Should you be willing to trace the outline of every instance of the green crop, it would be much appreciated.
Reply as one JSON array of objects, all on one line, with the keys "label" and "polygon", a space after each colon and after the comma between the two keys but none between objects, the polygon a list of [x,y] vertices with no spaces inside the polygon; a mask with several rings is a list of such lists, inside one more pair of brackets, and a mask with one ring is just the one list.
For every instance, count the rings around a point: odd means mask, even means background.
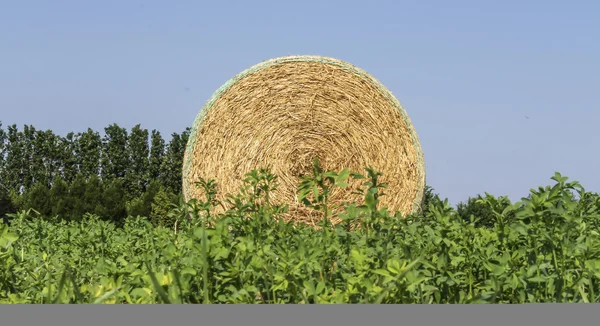
[{"label": "green crop", "polygon": [[[479,203],[489,207],[496,220],[491,227],[478,226],[476,215],[469,220],[461,218],[447,201],[431,203],[424,215],[399,216],[378,205],[385,185],[378,182],[379,173],[370,168],[365,176],[344,170],[338,173],[324,172],[316,164],[312,175],[303,179],[299,191],[301,201],[325,214],[318,230],[308,226],[284,222],[277,217],[288,208],[271,204],[269,196],[277,186],[277,178],[267,170],[258,170],[248,174],[241,192],[226,197],[231,209],[223,214],[215,214],[213,208],[222,204],[214,199],[219,187],[211,180],[203,180],[197,185],[205,190],[206,197],[173,207],[168,217],[176,222],[172,227],[154,227],[145,217],[128,217],[122,228],[88,213],[81,221],[67,222],[40,216],[32,210],[15,214],[10,227],[0,223],[0,302],[7,303],[376,303],[499,303],[600,302],[600,196],[586,192],[580,184],[558,174],[553,177],[554,185],[531,190],[530,196],[516,203],[487,194],[479,199]],[[343,221],[335,225],[329,222],[333,209],[329,206],[328,197],[333,187],[344,187],[349,178],[364,178],[364,203],[347,205],[339,216]]]}]

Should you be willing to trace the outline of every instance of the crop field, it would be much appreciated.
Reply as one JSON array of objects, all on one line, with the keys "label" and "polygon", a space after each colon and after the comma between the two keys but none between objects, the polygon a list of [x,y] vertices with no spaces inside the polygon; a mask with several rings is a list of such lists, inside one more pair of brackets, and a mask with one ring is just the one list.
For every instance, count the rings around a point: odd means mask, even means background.
[{"label": "crop field", "polygon": [[[233,208],[218,216],[211,212],[219,203],[213,200],[218,184],[203,180],[197,185],[205,191],[206,199],[173,205],[168,213],[174,224],[155,226],[146,217],[128,216],[120,226],[89,213],[81,219],[69,221],[40,216],[32,209],[12,214],[10,225],[0,224],[0,303],[247,303],[251,304],[292,303],[501,303],[600,302],[600,197],[557,173],[550,186],[533,189],[528,197],[517,203],[487,194],[476,201],[489,215],[460,217],[457,210],[438,198],[430,198],[423,213],[402,217],[392,214],[379,204],[379,196],[385,196],[386,186],[378,183],[378,174],[371,169],[364,175],[316,172],[302,183],[300,193],[306,204],[326,216],[317,227],[287,222],[277,218],[287,208],[269,203],[269,195],[278,180],[264,169],[249,174],[243,189],[228,200]],[[332,188],[343,186],[347,179],[364,177],[364,202],[346,205],[335,224],[327,200]]]}]

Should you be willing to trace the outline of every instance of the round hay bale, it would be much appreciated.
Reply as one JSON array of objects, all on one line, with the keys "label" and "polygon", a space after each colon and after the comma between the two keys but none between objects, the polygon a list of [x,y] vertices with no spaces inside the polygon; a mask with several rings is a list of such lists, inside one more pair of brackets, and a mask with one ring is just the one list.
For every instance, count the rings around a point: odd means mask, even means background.
[{"label": "round hay bale", "polygon": [[[313,159],[318,158],[324,170],[333,171],[349,168],[354,172],[364,173],[366,167],[371,166],[382,173],[380,181],[389,184],[379,202],[393,212],[401,212],[403,216],[421,210],[425,181],[425,167],[422,149],[410,119],[401,105],[388,89],[366,72],[346,62],[322,56],[289,56],[264,61],[242,72],[228,81],[212,95],[195,119],[184,156],[183,175],[183,192],[185,201],[203,196],[202,190],[195,185],[199,178],[215,179],[219,188],[218,198],[223,200],[225,195],[238,193],[246,172],[267,166],[278,178],[279,187],[271,196],[273,203],[290,205],[288,219],[310,223],[319,215],[297,203],[296,195],[301,176],[311,174]],[[330,203],[336,205],[346,202],[362,202],[364,195],[352,194],[353,187],[337,190],[331,195]]]}]

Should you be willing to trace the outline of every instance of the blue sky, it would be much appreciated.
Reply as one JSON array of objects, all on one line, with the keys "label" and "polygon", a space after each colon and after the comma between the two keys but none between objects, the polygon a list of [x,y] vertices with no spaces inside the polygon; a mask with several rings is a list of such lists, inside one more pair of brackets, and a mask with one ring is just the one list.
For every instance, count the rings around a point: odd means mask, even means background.
[{"label": "blue sky", "polygon": [[129,129],[140,122],[144,128],[157,129],[168,135],[190,126],[202,105],[219,86],[242,70],[269,58],[294,54],[316,54],[340,58],[366,70],[388,87],[405,107],[419,135],[425,153],[428,183],[453,204],[485,191],[517,200],[528,194],[530,188],[549,184],[555,170],[581,182],[589,190],[600,191],[598,135],[594,127],[600,122],[598,99],[600,84],[600,2],[588,1],[281,1],[39,1],[0,1],[0,120],[4,124],[30,124],[62,134],[91,128],[100,131],[113,122]]}]

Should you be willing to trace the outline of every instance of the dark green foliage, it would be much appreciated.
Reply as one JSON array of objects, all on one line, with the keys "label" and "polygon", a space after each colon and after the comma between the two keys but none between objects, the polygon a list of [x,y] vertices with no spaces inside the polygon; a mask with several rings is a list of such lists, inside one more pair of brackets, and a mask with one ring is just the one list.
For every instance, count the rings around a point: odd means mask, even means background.
[{"label": "dark green foliage", "polygon": [[60,176],[60,168],[62,164],[62,155],[60,145],[61,141],[59,136],[55,135],[51,130],[41,131],[39,129],[36,133],[34,143],[34,160],[35,164],[33,165],[34,179],[37,182],[41,182],[46,183],[48,187],[50,187],[54,179]]},{"label": "dark green foliage", "polygon": [[32,161],[35,160],[34,140],[36,128],[32,126],[24,125],[23,131],[19,133],[19,141],[21,144],[21,152],[20,165],[22,185],[25,190],[31,188],[36,181],[34,178],[36,173],[38,169],[35,168],[35,163]]},{"label": "dark green foliage", "polygon": [[72,183],[70,184],[68,202],[71,208],[71,211],[69,215],[68,219],[73,220],[78,220],[82,218],[84,214],[89,212],[90,207],[89,206],[84,199],[86,194],[87,185],[87,181],[84,176],[84,175],[80,173],[76,177]]},{"label": "dark green foliage", "polygon": [[116,178],[124,178],[130,162],[130,156],[127,150],[127,143],[128,137],[126,129],[118,126],[117,124],[113,124],[105,128],[105,135],[102,141],[102,154],[101,158],[102,174],[101,173],[103,181],[111,181]]},{"label": "dark green foliage", "polygon": [[44,216],[51,216],[53,207],[50,194],[50,190],[46,184],[42,182],[38,182],[31,187],[26,190],[24,194],[24,209],[33,209],[37,211]]},{"label": "dark green foliage", "polygon": [[153,129],[151,137],[151,144],[149,162],[149,180],[156,180],[160,177],[161,168],[163,157],[165,150],[165,144],[164,140],[161,136],[160,132]]},{"label": "dark green foliage", "polygon": [[106,206],[105,197],[105,190],[104,183],[98,176],[94,175],[89,177],[85,185],[85,191],[83,196],[80,200],[84,203],[85,207],[85,213],[91,213],[96,214],[104,218],[109,218],[104,214],[107,214],[107,209],[110,208]]},{"label": "dark green foliage", "polygon": [[99,175],[102,149],[102,140],[100,134],[88,128],[86,132],[80,133],[78,135],[76,143],[76,156],[80,173],[86,178],[96,175]]},{"label": "dark green foliage", "polygon": [[[145,192],[139,197],[135,198],[127,203],[127,216],[139,216],[151,218],[152,214],[152,206],[154,203],[156,207],[156,205],[154,201],[156,196],[159,192],[162,189],[158,180],[152,180],[149,184]],[[165,208],[169,208],[169,205],[165,203]],[[166,196],[170,199],[172,199],[172,196]],[[164,190],[161,196],[164,196]],[[162,210],[158,208],[158,206],[157,209]]]},{"label": "dark green foliage", "polygon": [[147,213],[144,203],[143,199],[139,197],[136,197],[126,202],[126,215],[129,216],[149,216]]},{"label": "dark green foliage", "polygon": [[[165,141],[157,130],[152,131],[150,145],[148,140],[149,132],[138,124],[132,128],[129,135],[125,129],[113,124],[104,129],[105,133],[104,137],[89,128],[84,132],[76,134],[72,132],[63,137],[56,135],[50,130],[37,130],[32,126],[26,124],[21,132],[14,124],[4,130],[0,122],[0,212],[15,212],[31,205],[41,204],[46,200],[28,198],[35,183],[45,184],[47,188],[53,188],[56,181],[61,179],[59,187],[52,200],[50,214],[58,215],[65,220],[79,219],[86,213],[99,214],[102,218],[122,220],[128,213],[145,216],[149,216],[154,198],[161,183],[173,196],[181,192],[181,166],[186,143],[189,136],[190,127],[180,134],[174,133],[165,151]],[[117,200],[117,194],[123,197],[114,208],[111,203]],[[41,188],[37,187],[34,191],[40,194]],[[47,207],[40,210],[45,213],[49,211]],[[63,194],[64,198],[58,198],[58,193]],[[104,185],[110,185],[110,189],[105,189]],[[103,195],[108,195],[110,199],[104,199]],[[114,184],[113,179],[120,179]],[[67,191],[61,189],[66,185]]]},{"label": "dark green foliage", "polygon": [[15,212],[23,209],[24,205],[23,202],[24,200],[22,195],[15,189],[11,189],[8,196],[9,199],[11,204],[10,204],[13,209],[13,212]]},{"label": "dark green foliage", "polygon": [[144,193],[141,198],[143,205],[143,214],[139,214],[142,216],[149,217],[151,216],[152,206],[154,202],[156,196],[161,188],[159,180],[152,180]]},{"label": "dark green foliage", "polygon": [[172,133],[172,138],[167,146],[166,151],[161,164],[159,180],[160,179],[163,186],[175,193],[181,192],[183,158],[187,141],[189,137],[189,130],[187,130],[180,135],[176,133]]},{"label": "dark green foliage", "polygon": [[69,214],[71,210],[73,202],[69,197],[69,189],[68,185],[61,177],[57,177],[54,181],[50,190],[50,201],[52,209],[50,214],[53,216],[57,216],[62,218],[66,218]]},{"label": "dark green foliage", "polygon": [[48,176],[49,172],[49,168],[45,161],[49,158],[48,145],[49,140],[47,134],[41,130],[36,130],[31,126],[32,131],[31,138],[27,140],[31,144],[30,152],[27,157],[27,158],[30,163],[30,174],[33,183],[40,183],[49,188],[51,184],[51,180]]},{"label": "dark green foliage", "polygon": [[2,178],[4,174],[6,161],[5,159],[7,147],[7,135],[5,131],[2,127],[2,123],[0,120],[0,198],[5,198],[8,194],[10,190],[2,181]]},{"label": "dark green foliage", "polygon": [[464,220],[469,222],[472,218],[476,219],[475,225],[479,226],[488,227],[493,227],[496,221],[496,217],[495,217],[491,208],[480,202],[481,196],[477,197],[471,197],[465,202],[461,202],[456,206],[457,214]]},{"label": "dark green foliage", "polygon": [[14,213],[14,206],[13,206],[9,196],[11,189],[7,187],[3,181],[3,177],[5,174],[5,166],[6,162],[5,158],[7,149],[7,136],[6,132],[2,127],[2,123],[0,120],[0,219],[5,217],[9,213]]},{"label": "dark green foliage", "polygon": [[172,205],[176,203],[176,197],[170,190],[165,188],[161,186],[156,194],[153,199],[151,205],[151,209],[149,217],[151,222],[155,225],[169,228],[170,227],[172,228],[176,220],[172,215],[171,217],[169,213],[172,208]]},{"label": "dark green foliage", "polygon": [[73,132],[70,132],[64,137],[59,138],[58,143],[59,163],[59,174],[63,180],[68,183],[72,182],[75,178],[78,173],[79,173],[77,156],[75,155],[77,148],[77,141]]},{"label": "dark green foliage", "polygon": [[126,170],[125,185],[126,185],[127,193],[132,197],[138,198],[144,192],[149,180],[149,155],[148,130],[144,129],[138,124],[131,131],[129,138],[128,138],[126,150],[129,156],[129,163]]},{"label": "dark green foliage", "polygon": [[17,211],[16,210],[9,196],[9,194],[4,194],[0,195],[0,219],[6,218],[8,213],[9,214],[13,214]]},{"label": "dark green foliage", "polygon": [[6,134],[5,155],[4,169],[2,171],[2,175],[0,175],[0,179],[4,187],[16,191],[20,193],[23,187],[23,175],[22,168],[24,164],[23,156],[23,150],[24,142],[21,141],[22,133],[18,131],[17,125],[12,125],[8,126]]},{"label": "dark green foliage", "polygon": [[422,208],[422,215],[427,215],[429,214],[431,205],[436,206],[442,204],[442,200],[440,199],[439,194],[435,193],[435,189],[428,185],[425,188],[423,201]]},{"label": "dark green foliage", "polygon": [[125,191],[122,179],[115,178],[105,184],[104,191],[102,195],[102,212],[101,217],[112,221],[119,225],[123,222],[127,215]]}]

